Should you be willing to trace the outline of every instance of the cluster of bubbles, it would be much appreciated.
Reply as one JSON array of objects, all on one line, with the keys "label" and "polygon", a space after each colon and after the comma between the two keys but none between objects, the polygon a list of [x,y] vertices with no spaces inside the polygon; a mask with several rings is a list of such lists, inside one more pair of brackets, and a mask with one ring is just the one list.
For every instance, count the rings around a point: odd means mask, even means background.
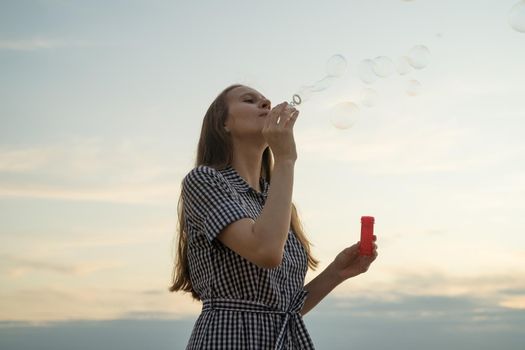
[{"label": "cluster of bubbles", "polygon": [[[408,53],[393,60],[386,56],[379,56],[373,59],[364,59],[358,64],[357,71],[357,75],[362,82],[368,85],[362,89],[360,100],[361,105],[369,108],[376,105],[379,96],[376,90],[369,86],[378,80],[390,77],[396,72],[401,76],[405,76],[414,70],[419,70],[428,66],[430,59],[430,51],[425,45],[416,45]],[[359,106],[350,100],[334,105],[330,111],[330,120],[333,126],[339,129],[346,129],[352,127],[357,120],[360,112]],[[419,95],[422,89],[421,83],[414,79],[410,79],[405,84],[405,91],[408,96],[415,96]]]},{"label": "cluster of bubbles", "polygon": [[521,1],[517,3],[510,9],[508,17],[508,21],[510,26],[515,30],[522,33],[525,33],[525,0],[521,0]]},{"label": "cluster of bubbles", "polygon": [[[430,52],[426,46],[421,45],[417,45],[410,50],[407,54],[398,58],[394,61],[385,56],[379,56],[374,59],[366,59],[360,62],[358,66],[357,74],[364,84],[373,84],[376,80],[389,77],[396,71],[401,75],[407,75],[414,69],[423,69],[428,65],[430,57]],[[340,54],[336,54],[329,58],[326,64],[326,76],[310,85],[303,86],[292,98],[289,104],[293,106],[299,105],[310,98],[313,93],[319,92],[325,90],[331,86],[335,80],[343,75],[347,71],[348,65],[346,58]],[[330,114],[330,120],[333,126],[339,129],[345,129],[353,126],[355,123],[360,110],[358,105],[350,101],[345,101],[332,107]],[[370,87],[367,87],[362,90],[361,99],[361,104],[366,107],[372,107],[377,104],[378,97],[378,93]],[[416,80],[411,80],[407,81],[405,89],[408,96],[415,96],[419,94],[421,90],[421,84]]]},{"label": "cluster of bubbles", "polygon": [[414,69],[423,69],[428,65],[430,57],[430,51],[425,45],[417,45],[411,49],[408,53],[393,60],[385,56],[379,56],[373,59],[366,59],[360,62],[357,69],[357,73],[362,82],[366,84],[373,84],[376,80],[389,77],[395,72],[403,76],[407,75]]},{"label": "cluster of bubbles", "polygon": [[[388,78],[396,72],[401,76],[405,76],[415,69],[419,70],[428,66],[430,59],[430,51],[425,45],[416,45],[408,53],[393,60],[386,56],[379,56],[372,59],[364,59],[358,64],[357,75],[361,81],[367,85],[371,85],[379,79]],[[346,72],[348,65],[347,61],[343,55],[337,53],[326,62],[326,76],[310,85],[303,86],[292,98],[290,105],[295,106],[309,99],[313,93],[319,92],[328,88],[340,77]],[[333,126],[339,129],[345,129],[353,126],[359,114],[359,107],[355,102],[345,101],[333,106],[330,112],[330,120]],[[510,9],[508,16],[508,22],[513,29],[519,32],[525,33],[525,0],[521,0]],[[372,107],[376,105],[378,98],[378,93],[372,87],[364,87],[361,93],[360,104],[366,107]],[[422,86],[418,80],[410,79],[405,82],[405,91],[408,96],[416,96],[420,94]],[[414,0],[402,0],[408,2]]]},{"label": "cluster of bubbles", "polygon": [[328,59],[326,65],[326,76],[323,78],[310,85],[303,86],[297,93],[293,95],[292,100],[289,104],[293,106],[298,105],[305,101],[309,99],[312,93],[319,92],[325,90],[331,86],[335,80],[343,75],[347,70],[348,64],[346,59],[343,55],[337,54]]}]

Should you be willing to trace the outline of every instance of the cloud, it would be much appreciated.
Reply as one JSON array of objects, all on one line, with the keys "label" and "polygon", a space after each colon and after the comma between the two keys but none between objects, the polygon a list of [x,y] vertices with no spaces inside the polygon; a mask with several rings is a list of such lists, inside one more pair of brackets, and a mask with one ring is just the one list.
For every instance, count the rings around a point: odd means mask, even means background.
[{"label": "cloud", "polygon": [[397,297],[393,300],[362,296],[345,298],[329,299],[325,308],[326,312],[344,312],[343,309],[350,309],[353,315],[361,317],[377,317],[378,314],[391,319],[398,319],[439,318],[448,317],[452,314],[459,316],[465,316],[466,313],[483,304],[472,297],[462,296],[446,296],[404,295],[397,293]]},{"label": "cloud", "polygon": [[[48,261],[56,257],[78,258],[79,253],[91,256],[94,251],[110,251],[115,250],[119,251],[128,250],[136,252],[137,248],[142,248],[146,245],[165,246],[176,234],[176,217],[171,217],[166,219],[139,217],[130,222],[126,221],[119,224],[114,221],[113,228],[103,224],[94,226],[85,224],[81,225],[72,225],[59,229],[55,228],[43,235],[41,229],[35,234],[20,234],[15,230],[4,228],[3,237],[3,245],[0,249],[0,258],[2,257],[2,253],[9,257],[24,259],[28,258]],[[78,254],[72,256],[72,252]]]},{"label": "cloud", "polygon": [[[353,346],[360,348],[359,343],[375,348],[413,349],[422,348],[441,349],[445,348],[460,349],[477,349],[481,347],[472,344],[472,340],[482,337],[499,344],[502,348],[511,349],[520,348],[508,345],[519,343],[519,336],[525,325],[525,314],[520,311],[487,304],[486,302],[467,295],[451,297],[435,296],[410,296],[406,295],[395,300],[386,300],[375,298],[357,297],[349,299],[326,298],[311,315],[306,315],[305,321],[315,340],[326,339],[330,336],[343,339],[351,337]],[[494,336],[501,336],[500,342],[494,340]],[[470,346],[460,346],[461,343],[470,343]],[[386,342],[382,345],[378,342],[378,338]],[[484,349],[495,348],[488,344]],[[381,337],[373,337],[380,333]],[[450,342],[447,346],[444,342]]]},{"label": "cloud", "polygon": [[78,40],[71,40],[57,39],[41,37],[32,37],[34,38],[12,39],[0,39],[0,50],[19,51],[33,51],[51,49],[71,47],[89,47],[100,46],[101,44],[96,44],[88,41]]},{"label": "cloud", "polygon": [[[343,313],[349,309],[354,316],[373,317],[379,316],[391,319],[444,319],[448,316],[460,317],[464,310],[470,310],[466,317],[471,321],[487,319],[495,319],[492,314],[510,311],[522,311],[525,307],[525,284],[525,273],[516,273],[473,276],[450,276],[431,271],[405,273],[393,271],[379,276],[359,276],[337,287],[327,299],[332,308],[324,306],[320,308],[325,313],[336,312]],[[111,286],[98,287],[74,285],[56,286],[42,286],[38,288],[24,288],[20,286],[0,292],[0,307],[3,311],[2,316],[3,320],[50,320],[144,318],[178,319],[198,315],[201,309],[201,304],[191,299],[190,295],[185,293],[168,293],[167,279],[158,278],[149,282],[149,287],[126,287],[115,284]]]},{"label": "cloud", "polygon": [[311,160],[321,159],[328,162],[349,163],[365,172],[375,174],[401,174],[447,172],[455,172],[462,170],[502,161],[501,155],[492,158],[486,154],[469,157],[459,157],[457,151],[463,147],[467,138],[472,136],[470,132],[465,129],[440,127],[416,130],[418,132],[410,133],[400,131],[381,129],[367,136],[366,140],[358,136],[351,138],[342,136],[337,130],[307,129],[298,132],[297,137],[298,149],[305,154],[304,158]]},{"label": "cloud", "polygon": [[48,199],[80,201],[106,202],[136,204],[159,204],[160,201],[175,202],[180,193],[180,186],[175,184],[139,185],[117,185],[109,187],[103,187],[87,189],[83,188],[69,189],[61,188],[57,186],[41,185],[0,185],[0,197],[15,197],[41,199]]},{"label": "cloud", "polygon": [[53,155],[52,150],[44,148],[30,148],[26,149],[0,149],[0,173],[20,173],[31,172],[43,167],[52,159]]},{"label": "cloud", "polygon": [[64,42],[59,40],[46,38],[32,38],[28,39],[16,39],[0,40],[0,50],[28,51],[55,48],[65,46]]},{"label": "cloud", "polygon": [[189,319],[180,320],[164,319],[160,314],[158,319],[151,319],[147,317],[112,320],[88,320],[45,322],[0,322],[0,348],[12,350],[42,349],[65,350],[82,350],[105,349],[119,350],[166,349],[184,349],[189,337],[195,319]]},{"label": "cloud", "polygon": [[166,174],[171,175],[176,169],[166,166],[160,153],[147,149],[153,146],[154,141],[142,141],[126,139],[114,140],[105,140],[97,138],[86,138],[76,137],[59,143],[39,146],[20,148],[4,146],[0,149],[0,172],[27,173],[41,173],[73,179],[81,176],[85,177],[105,175],[114,182],[139,182],[154,179]]},{"label": "cloud", "polygon": [[136,288],[94,287],[80,287],[72,285],[64,286],[51,286],[35,288],[18,288],[12,291],[0,291],[0,308],[2,312],[0,319],[4,321],[37,321],[42,323],[55,321],[92,320],[106,320],[126,318],[148,318],[177,319],[197,315],[203,305],[191,299],[189,295],[181,293],[170,293],[167,285],[157,286],[156,290],[151,286],[147,289]]},{"label": "cloud", "polygon": [[[525,309],[525,293],[521,293],[525,290],[525,271],[510,271],[506,273],[491,273],[475,275],[456,275],[429,268],[421,268],[421,270],[409,270],[405,267],[382,268],[380,272],[369,276],[358,276],[357,280],[366,278],[366,282],[357,285],[351,282],[346,282],[334,292],[334,297],[351,302],[359,302],[364,298],[368,300],[379,300],[395,302],[408,297],[469,298],[493,307],[499,307],[511,309]],[[511,295],[509,291],[515,291]]]},{"label": "cloud", "polygon": [[86,248],[86,249],[105,247],[103,248],[117,247],[121,248],[127,246],[140,246],[149,243],[162,241],[163,243],[168,235],[173,235],[174,223],[171,221],[163,225],[159,224],[156,226],[153,224],[138,227],[134,227],[119,229],[115,228],[106,232],[102,232],[98,228],[96,234],[86,230],[69,233],[76,238],[70,240],[61,238],[52,240],[48,237],[37,245],[45,247],[39,251],[68,251]]},{"label": "cloud", "polygon": [[0,175],[4,175],[0,185],[0,197],[46,198],[68,200],[128,203],[157,203],[161,201],[175,202],[179,195],[183,169],[179,170],[159,152],[148,149],[153,143],[142,144],[134,140],[105,141],[94,138],[78,138],[59,144],[36,147],[19,148],[7,147],[0,148]]},{"label": "cloud", "polygon": [[6,274],[12,278],[18,278],[30,274],[41,272],[50,272],[67,275],[76,276],[82,276],[105,270],[125,267],[126,264],[120,261],[94,261],[77,264],[69,264],[47,260],[31,259],[20,257],[15,257],[7,255],[1,255],[0,259],[2,262],[2,269],[6,270]]},{"label": "cloud", "polygon": [[[398,349],[415,350],[419,349],[438,350],[446,349],[485,350],[495,349],[506,350],[522,349],[523,341],[523,330],[525,323],[525,313],[496,307],[488,307],[479,301],[468,297],[406,297],[396,301],[360,299],[360,303],[346,304],[329,296],[304,317],[304,321],[316,348],[336,350],[359,349]],[[73,347],[83,350],[106,347],[110,343],[113,349],[143,349],[155,344],[156,349],[184,349],[189,339],[197,314],[178,319],[171,319],[168,314],[159,310],[158,312],[130,312],[119,319],[97,320],[69,320],[40,323],[15,321],[0,322],[0,347],[5,342],[14,350],[18,350],[39,347],[35,345],[44,343],[56,350],[64,350]]]}]

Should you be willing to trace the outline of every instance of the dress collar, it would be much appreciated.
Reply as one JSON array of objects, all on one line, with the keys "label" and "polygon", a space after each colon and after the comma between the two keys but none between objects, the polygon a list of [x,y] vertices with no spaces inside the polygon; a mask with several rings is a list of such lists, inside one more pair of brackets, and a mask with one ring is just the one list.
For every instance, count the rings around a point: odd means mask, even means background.
[{"label": "dress collar", "polygon": [[[244,192],[253,191],[254,193],[258,193],[256,189],[252,188],[246,181],[245,179],[241,177],[235,169],[230,165],[229,165],[221,171],[226,178],[234,187],[237,191]],[[266,197],[267,195],[269,184],[264,177],[260,177],[260,184],[262,192],[260,193]]]}]

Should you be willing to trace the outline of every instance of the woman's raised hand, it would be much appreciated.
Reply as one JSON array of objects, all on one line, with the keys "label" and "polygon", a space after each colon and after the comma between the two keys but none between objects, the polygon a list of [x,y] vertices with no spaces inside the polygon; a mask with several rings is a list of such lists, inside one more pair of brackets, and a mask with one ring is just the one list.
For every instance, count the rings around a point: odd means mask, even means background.
[{"label": "woman's raised hand", "polygon": [[263,128],[262,133],[272,151],[275,161],[290,160],[295,161],[297,157],[296,147],[293,134],[293,127],[299,114],[298,110],[291,106],[287,102],[283,102],[272,109],[267,116],[265,124]]}]

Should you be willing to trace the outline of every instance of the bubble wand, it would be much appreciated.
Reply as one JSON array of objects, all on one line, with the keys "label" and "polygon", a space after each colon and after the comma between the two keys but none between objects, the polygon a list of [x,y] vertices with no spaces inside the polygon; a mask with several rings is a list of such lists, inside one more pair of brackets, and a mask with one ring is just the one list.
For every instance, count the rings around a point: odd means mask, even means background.
[{"label": "bubble wand", "polygon": [[292,101],[287,104],[290,104],[288,105],[293,107],[301,104],[302,100],[300,96],[298,94],[294,94],[292,97]]}]

